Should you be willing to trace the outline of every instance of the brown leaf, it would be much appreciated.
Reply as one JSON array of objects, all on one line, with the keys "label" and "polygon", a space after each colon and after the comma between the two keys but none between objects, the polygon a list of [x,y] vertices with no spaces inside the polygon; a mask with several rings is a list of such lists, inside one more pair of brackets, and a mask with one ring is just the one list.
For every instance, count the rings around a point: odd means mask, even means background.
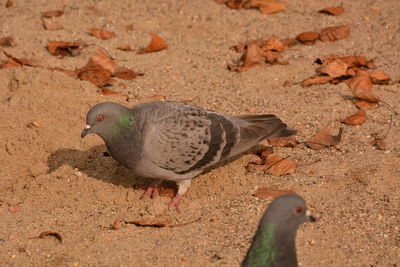
[{"label": "brown leaf", "polygon": [[11,0],[7,0],[6,4],[5,5],[6,8],[12,7],[14,4],[15,3]]},{"label": "brown leaf", "polygon": [[0,69],[4,68],[17,67],[25,65],[26,66],[33,66],[32,62],[30,60],[23,58],[19,58],[21,59],[11,56],[13,55],[9,54],[3,50],[2,50],[4,54],[7,58],[7,62],[2,64],[0,64]]},{"label": "brown leaf", "polygon": [[30,238],[31,239],[38,238],[42,238],[42,239],[46,237],[47,236],[52,236],[56,238],[61,244],[62,242],[62,238],[60,234],[56,232],[46,231],[41,233],[40,232],[39,236]]},{"label": "brown leaf", "polygon": [[340,127],[338,135],[334,136],[331,134],[331,130],[330,126],[327,126],[315,134],[310,140],[306,142],[309,147],[316,150],[324,148],[331,146],[336,146],[341,140],[343,129],[341,128]]},{"label": "brown leaf", "polygon": [[129,45],[130,44],[124,44],[126,45],[121,45],[117,47],[116,48],[123,51],[132,51],[136,50]]},{"label": "brown leaf", "polygon": [[172,225],[170,224],[172,223],[168,220],[163,220],[148,218],[150,219],[143,219],[135,220],[125,221],[126,224],[133,224],[137,226],[142,226],[147,227],[145,226],[154,227],[164,227]]},{"label": "brown leaf", "polygon": [[243,58],[243,62],[238,71],[243,71],[255,66],[264,62],[264,51],[256,44],[250,44],[245,51],[245,52],[242,58]]},{"label": "brown leaf", "polygon": [[118,220],[115,220],[111,226],[111,230],[119,230],[121,227],[121,221],[117,219]]},{"label": "brown leaf", "polygon": [[276,154],[270,154],[267,158],[265,166],[267,171],[272,174],[278,176],[280,176],[284,174],[288,174],[293,173],[296,167],[296,163],[293,160],[287,159],[282,158]]},{"label": "brown leaf", "polygon": [[304,32],[300,34],[296,37],[296,38],[299,42],[310,45],[314,44],[315,42],[319,37],[319,33],[315,32]]},{"label": "brown leaf", "polygon": [[293,46],[297,44],[297,40],[294,38],[284,38],[286,39],[282,39],[280,40],[285,47],[289,47]]},{"label": "brown leaf", "polygon": [[54,10],[50,11],[42,12],[42,17],[48,18],[55,17],[61,17],[59,16],[63,15],[64,12],[61,10]]},{"label": "brown leaf", "polygon": [[350,33],[350,26],[348,25],[344,25],[342,26],[336,26],[324,28],[320,33],[319,39],[325,42],[327,42],[338,41],[336,40],[344,39],[348,37]]},{"label": "brown leaf", "polygon": [[144,74],[142,73],[137,73],[132,70],[129,69],[124,67],[117,67],[119,68],[115,69],[112,75],[114,77],[115,77],[126,80],[132,80],[136,77],[140,75],[141,76]]},{"label": "brown leaf", "polygon": [[374,137],[374,140],[370,143],[378,149],[383,151],[387,149],[387,146],[385,140],[382,138]]},{"label": "brown leaf", "polygon": [[342,15],[340,14],[344,13],[344,9],[343,6],[338,6],[334,7],[329,7],[322,9],[317,12],[322,13],[330,15]]},{"label": "brown leaf", "polygon": [[67,55],[71,56],[75,56],[79,55],[82,50],[86,45],[81,41],[79,40],[75,42],[55,41],[48,41],[47,49],[51,55],[63,57]]},{"label": "brown leaf", "polygon": [[267,40],[265,45],[261,47],[264,50],[271,50],[275,51],[280,52],[284,51],[286,48],[284,44],[278,39],[274,36],[272,36]]},{"label": "brown leaf", "polygon": [[108,31],[103,29],[92,28],[89,32],[92,36],[105,40],[111,39],[116,37],[116,34],[113,32]]},{"label": "brown leaf", "polygon": [[341,122],[346,124],[353,125],[359,125],[363,124],[366,120],[366,115],[365,111],[361,110],[356,113],[347,117],[346,118],[341,120]]},{"label": "brown leaf", "polygon": [[259,8],[260,12],[263,14],[270,14],[280,12],[285,10],[288,4],[285,2],[277,0],[250,0],[246,2],[245,2],[243,6],[243,7],[248,8],[256,7]]},{"label": "brown leaf", "polygon": [[[280,54],[276,53],[278,52],[272,52],[274,51],[267,50],[264,54],[265,60],[267,63],[272,64],[281,63],[278,61],[281,57]],[[282,62],[281,64],[283,64]]]},{"label": "brown leaf", "polygon": [[109,96],[123,96],[120,93],[107,88],[104,88],[97,90],[98,93],[102,95]]},{"label": "brown leaf", "polygon": [[297,142],[297,140],[295,136],[291,136],[289,137],[277,137],[268,139],[269,144],[274,147],[290,147],[292,148],[296,146]]},{"label": "brown leaf", "polygon": [[153,32],[152,37],[150,44],[145,48],[138,51],[137,54],[140,54],[154,52],[162,50],[167,48],[168,46],[166,41],[159,36],[154,33]]},{"label": "brown leaf", "polygon": [[338,59],[342,60],[344,62],[349,66],[349,68],[357,67],[376,68],[375,63],[374,65],[373,60],[368,61],[364,56],[348,56],[344,57],[339,57]]},{"label": "brown leaf", "polygon": [[377,96],[371,91],[365,90],[361,88],[356,88],[352,90],[353,95],[359,99],[364,100],[370,102],[376,103],[380,100],[378,96]]},{"label": "brown leaf", "polygon": [[10,47],[15,46],[15,43],[12,37],[8,36],[6,37],[0,38],[0,46],[6,47]]},{"label": "brown leaf", "polygon": [[390,80],[390,78],[387,74],[380,70],[374,70],[370,72],[368,72],[368,73],[371,78],[373,83],[376,84],[388,84]]},{"label": "brown leaf", "polygon": [[57,30],[63,29],[64,28],[60,25],[50,20],[44,19],[42,19],[42,21],[44,29],[52,31]]},{"label": "brown leaf", "polygon": [[114,71],[118,66],[117,65],[109,55],[103,49],[99,48],[100,49],[97,49],[95,53],[90,59],[88,63],[88,64],[92,64],[96,65],[96,64],[101,66],[105,69],[110,71]]},{"label": "brown leaf", "polygon": [[348,67],[348,65],[339,59],[335,59],[331,60],[327,59],[329,60],[325,60],[322,65],[320,70],[322,74],[323,73],[327,74],[332,77],[335,78],[345,75]]},{"label": "brown leaf", "polygon": [[352,101],[359,109],[364,110],[373,109],[377,104],[377,102],[371,102],[363,100],[357,99],[353,99]]},{"label": "brown leaf", "polygon": [[295,194],[295,191],[291,190],[283,190],[271,189],[263,187],[262,188],[258,188],[256,192],[252,195],[259,197],[260,198],[273,198],[273,199],[283,195],[290,194]]},{"label": "brown leaf", "polygon": [[316,77],[311,77],[307,79],[302,82],[302,86],[304,86],[304,87],[316,84],[324,84],[330,82],[333,78],[329,76],[320,76]]},{"label": "brown leaf", "polygon": [[78,70],[77,71],[77,77],[82,80],[85,80],[91,82],[97,86],[102,88],[105,84],[109,83],[112,73],[111,72],[100,65],[96,64],[89,64],[88,62],[88,64]]},{"label": "brown leaf", "polygon": [[[372,81],[370,77],[366,71],[360,69],[360,70],[357,71],[355,76],[354,76],[350,79],[346,81],[347,85],[352,89],[360,89],[364,91],[371,91],[372,89]],[[376,101],[372,101],[370,102],[374,102]],[[366,99],[365,99],[363,100],[368,100]]]},{"label": "brown leaf", "polygon": [[15,213],[21,210],[22,208],[20,206],[16,205],[17,206],[9,206],[8,211],[12,213]]}]

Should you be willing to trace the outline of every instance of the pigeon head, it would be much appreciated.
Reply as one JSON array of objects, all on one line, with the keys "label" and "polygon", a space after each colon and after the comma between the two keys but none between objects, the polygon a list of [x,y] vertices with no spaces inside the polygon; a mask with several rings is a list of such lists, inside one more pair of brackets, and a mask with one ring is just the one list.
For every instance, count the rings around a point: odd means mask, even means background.
[{"label": "pigeon head", "polygon": [[95,133],[102,137],[106,141],[111,141],[113,137],[118,136],[124,129],[128,129],[130,127],[135,123],[135,119],[130,109],[117,103],[109,102],[104,102],[96,105],[91,108],[87,114],[86,120],[86,124],[81,134],[81,138],[83,138],[87,135],[91,133]]}]

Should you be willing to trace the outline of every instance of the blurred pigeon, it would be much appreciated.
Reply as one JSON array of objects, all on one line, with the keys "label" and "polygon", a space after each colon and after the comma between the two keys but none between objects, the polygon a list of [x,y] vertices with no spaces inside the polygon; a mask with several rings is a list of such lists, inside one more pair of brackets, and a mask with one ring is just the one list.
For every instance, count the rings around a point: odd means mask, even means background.
[{"label": "blurred pigeon", "polygon": [[[139,104],[131,108],[116,103],[108,102],[100,103],[92,107],[87,114],[86,125],[81,135],[82,138],[91,133],[96,133],[104,140],[111,156],[117,161],[133,171],[136,175],[140,176],[175,181],[179,190],[169,205],[174,206],[179,210],[179,201],[190,186],[191,179],[217,163],[230,158],[252,147],[265,138],[290,136],[297,133],[274,115],[256,115],[234,116],[226,115],[211,111],[192,105],[178,102],[162,101],[156,101]],[[158,180],[149,186],[143,196],[144,199],[158,193],[158,187],[162,181]]]},{"label": "blurred pigeon", "polygon": [[297,266],[297,260],[295,242],[297,228],[304,222],[308,221],[315,222],[316,220],[307,209],[305,201],[300,196],[293,194],[287,194],[274,199],[267,209],[260,222],[259,226],[252,243],[242,264],[243,267],[253,267],[257,266],[280,267],[282,266],[287,267]]}]

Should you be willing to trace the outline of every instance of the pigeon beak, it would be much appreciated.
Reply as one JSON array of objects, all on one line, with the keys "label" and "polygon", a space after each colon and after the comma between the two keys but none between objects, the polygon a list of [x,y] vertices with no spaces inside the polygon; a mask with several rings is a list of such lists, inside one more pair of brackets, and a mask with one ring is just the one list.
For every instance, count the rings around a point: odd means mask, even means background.
[{"label": "pigeon beak", "polygon": [[85,125],[84,129],[81,134],[81,138],[83,138],[90,132],[91,126],[89,125]]},{"label": "pigeon beak", "polygon": [[315,222],[317,221],[315,217],[313,216],[309,210],[308,211],[307,209],[305,214],[307,218],[310,222]]}]

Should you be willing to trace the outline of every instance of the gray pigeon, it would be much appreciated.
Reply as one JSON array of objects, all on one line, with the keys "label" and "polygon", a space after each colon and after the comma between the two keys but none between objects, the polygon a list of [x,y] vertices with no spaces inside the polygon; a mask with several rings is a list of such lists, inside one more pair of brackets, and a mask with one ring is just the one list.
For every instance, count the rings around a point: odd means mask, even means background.
[{"label": "gray pigeon", "polygon": [[253,241],[242,264],[243,267],[259,267],[263,266],[274,267],[288,267],[297,266],[297,260],[295,242],[297,228],[304,222],[309,221],[315,222],[316,220],[307,209],[305,201],[300,196],[293,194],[287,194],[279,197],[273,200],[260,221],[259,227],[253,239]]},{"label": "gray pigeon", "polygon": [[179,201],[190,186],[191,179],[217,163],[228,159],[249,149],[265,138],[290,136],[297,133],[274,115],[256,115],[234,116],[226,115],[211,111],[192,105],[178,102],[162,101],[156,101],[139,104],[131,108],[116,103],[108,102],[101,103],[92,107],[87,114],[86,125],[81,135],[82,138],[91,133],[96,133],[103,139],[111,156],[117,161],[134,172],[138,176],[157,178],[156,182],[149,186],[144,194],[143,199],[158,193],[157,189],[160,184],[160,179],[175,181],[179,190],[169,205],[174,206],[179,210]]}]

